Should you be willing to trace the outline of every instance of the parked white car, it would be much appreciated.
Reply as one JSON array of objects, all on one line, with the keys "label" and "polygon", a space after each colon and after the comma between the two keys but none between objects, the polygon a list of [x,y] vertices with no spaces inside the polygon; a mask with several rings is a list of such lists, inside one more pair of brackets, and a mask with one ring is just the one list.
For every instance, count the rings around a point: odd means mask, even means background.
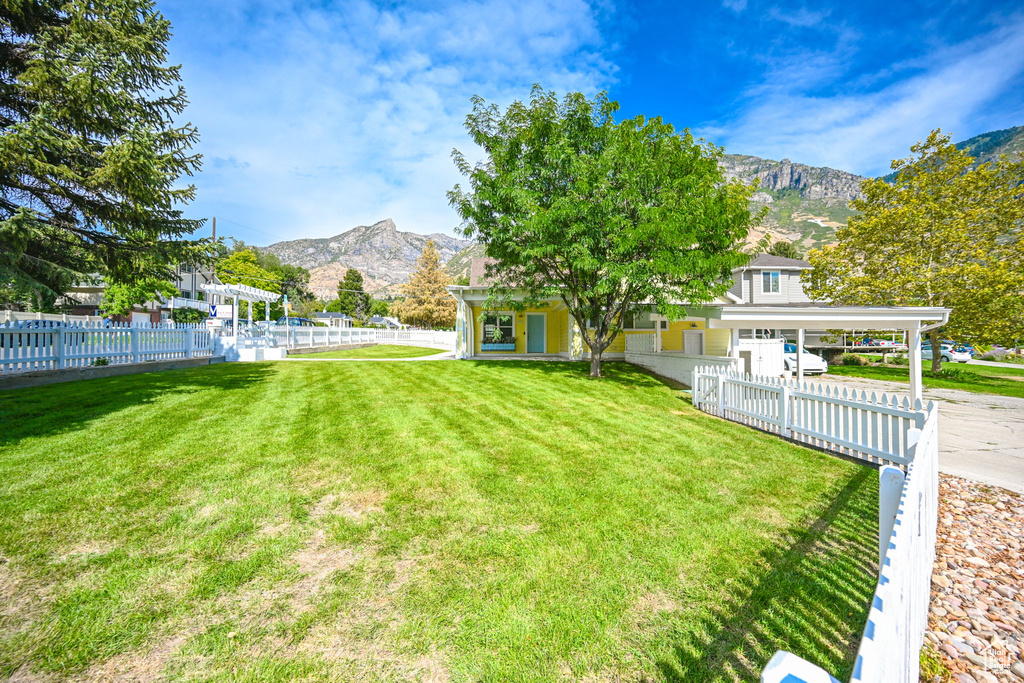
[{"label": "parked white car", "polygon": [[[824,359],[817,355],[810,353],[805,349],[801,349],[801,361],[804,374],[822,374],[828,371],[828,364]],[[784,343],[784,361],[786,370],[795,373],[797,372],[797,348],[796,344],[788,343]]]},{"label": "parked white car", "polygon": [[[972,359],[971,353],[962,347],[956,347],[952,345],[943,343],[941,346],[940,354],[943,362],[958,362],[965,363]],[[933,356],[931,344],[922,344],[922,359],[927,360],[931,360]]]}]

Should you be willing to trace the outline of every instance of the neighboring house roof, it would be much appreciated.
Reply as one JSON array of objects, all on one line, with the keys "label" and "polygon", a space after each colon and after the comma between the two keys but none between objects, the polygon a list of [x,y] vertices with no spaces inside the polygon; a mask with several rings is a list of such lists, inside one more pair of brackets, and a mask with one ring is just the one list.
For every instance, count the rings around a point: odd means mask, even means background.
[{"label": "neighboring house roof", "polygon": [[471,260],[470,269],[470,286],[478,287],[485,286],[489,286],[494,278],[487,277],[486,270],[487,265],[495,263],[495,259],[487,257],[476,257]]},{"label": "neighboring house roof", "polygon": [[806,269],[812,267],[808,261],[777,256],[769,254],[758,254],[751,258],[746,267],[752,268]]},{"label": "neighboring house roof", "polygon": [[351,317],[346,314],[338,312],[318,312],[315,314],[317,319],[336,319],[351,320]]}]

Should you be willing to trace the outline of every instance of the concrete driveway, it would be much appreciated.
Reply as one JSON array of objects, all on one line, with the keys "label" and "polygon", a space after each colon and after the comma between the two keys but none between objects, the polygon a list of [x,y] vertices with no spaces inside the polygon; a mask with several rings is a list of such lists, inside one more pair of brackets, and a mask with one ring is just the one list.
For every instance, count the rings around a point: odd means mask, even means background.
[{"label": "concrete driveway", "polygon": [[[946,473],[1005,488],[1020,493],[1024,493],[1024,399],[944,389],[925,389],[924,399],[939,401],[940,470]],[[819,380],[824,383],[872,391],[884,391],[902,396],[908,394],[908,385],[899,383],[855,378],[825,376]]]}]

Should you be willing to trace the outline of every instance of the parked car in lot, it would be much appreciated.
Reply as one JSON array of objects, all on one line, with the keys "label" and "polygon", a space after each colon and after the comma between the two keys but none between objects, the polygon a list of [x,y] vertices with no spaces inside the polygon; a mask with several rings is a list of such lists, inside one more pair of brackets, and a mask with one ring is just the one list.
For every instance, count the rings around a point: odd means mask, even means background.
[{"label": "parked car in lot", "polygon": [[[943,362],[958,362],[965,363],[971,360],[972,355],[962,347],[956,347],[950,344],[941,343],[940,356]],[[930,361],[933,357],[933,352],[931,344],[927,343],[922,345],[922,359]]]},{"label": "parked car in lot", "polygon": [[[828,364],[824,359],[803,349],[801,351],[801,362],[804,374],[822,374],[828,371]],[[784,343],[784,361],[786,370],[795,373],[797,370],[797,345],[790,343]]]},{"label": "parked car in lot", "polygon": [[865,337],[863,338],[855,339],[852,344],[855,346],[888,347],[904,347],[902,343],[894,341],[890,339]]},{"label": "parked car in lot", "polygon": [[956,349],[966,350],[973,358],[976,352],[974,348],[971,344],[958,342],[951,340],[941,340],[941,345],[949,345]]},{"label": "parked car in lot", "polygon": [[281,316],[274,324],[278,326],[303,327],[321,327],[326,326],[323,324],[311,319],[299,317],[287,317]]}]

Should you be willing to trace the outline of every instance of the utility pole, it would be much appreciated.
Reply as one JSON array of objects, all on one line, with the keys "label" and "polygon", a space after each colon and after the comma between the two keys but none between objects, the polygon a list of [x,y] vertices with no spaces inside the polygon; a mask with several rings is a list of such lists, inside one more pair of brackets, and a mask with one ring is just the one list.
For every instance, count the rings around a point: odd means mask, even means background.
[{"label": "utility pole", "polygon": [[212,238],[215,242],[216,238],[216,219],[215,215],[212,219]]}]

